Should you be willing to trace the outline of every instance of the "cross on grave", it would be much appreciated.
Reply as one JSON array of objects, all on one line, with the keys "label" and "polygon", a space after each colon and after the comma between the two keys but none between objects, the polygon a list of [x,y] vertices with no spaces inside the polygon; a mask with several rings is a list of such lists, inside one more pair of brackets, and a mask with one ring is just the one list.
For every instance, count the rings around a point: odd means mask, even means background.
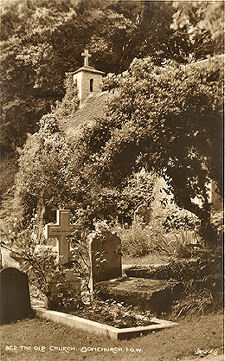
[{"label": "cross on grave", "polygon": [[69,260],[70,247],[70,243],[66,238],[67,236],[71,234],[72,231],[80,229],[81,228],[77,225],[71,225],[70,222],[70,211],[68,210],[57,210],[57,220],[56,224],[54,224],[50,223],[45,226],[45,237],[46,239],[53,238],[57,238],[58,240],[58,251],[57,260],[61,262],[64,264],[68,262]]},{"label": "cross on grave", "polygon": [[89,66],[88,63],[88,58],[91,57],[91,54],[89,54],[88,50],[84,50],[83,54],[82,52],[81,55],[82,56],[84,57],[84,66],[86,66],[84,67]]}]

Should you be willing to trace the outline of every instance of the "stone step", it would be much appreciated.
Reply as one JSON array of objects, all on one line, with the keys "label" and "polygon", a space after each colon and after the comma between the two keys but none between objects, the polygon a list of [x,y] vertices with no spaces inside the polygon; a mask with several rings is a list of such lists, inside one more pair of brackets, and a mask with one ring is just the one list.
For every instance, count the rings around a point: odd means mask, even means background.
[{"label": "stone step", "polygon": [[153,314],[158,315],[165,313],[169,311],[173,301],[176,299],[178,299],[183,289],[183,286],[181,282],[151,279],[140,278],[124,277],[108,281],[99,282],[96,289],[98,297],[105,299],[114,299],[119,302],[124,302],[131,305],[136,305],[144,309],[150,310]]}]

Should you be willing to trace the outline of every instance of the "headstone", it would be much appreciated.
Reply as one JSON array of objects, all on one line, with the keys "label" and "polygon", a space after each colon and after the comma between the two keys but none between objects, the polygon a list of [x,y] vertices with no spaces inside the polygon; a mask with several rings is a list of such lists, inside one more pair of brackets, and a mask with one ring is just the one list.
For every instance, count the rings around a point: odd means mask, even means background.
[{"label": "headstone", "polygon": [[93,291],[96,283],[103,281],[117,278],[122,276],[121,253],[121,241],[119,237],[114,233],[112,233],[107,230],[104,230],[100,232],[94,232],[90,237],[89,250],[91,265],[91,276],[90,285],[91,291]]},{"label": "headstone", "polygon": [[[67,236],[71,234],[75,230],[79,230],[81,226],[77,225],[70,225],[70,210],[57,210],[57,220],[56,224],[50,223],[45,226],[45,235],[46,239],[53,238],[58,238],[57,260],[61,262],[64,266],[69,262],[70,254],[70,243],[67,239]],[[73,271],[69,269],[65,269],[65,278],[63,282],[59,282],[53,279],[51,283],[51,294],[53,297],[60,293],[60,289],[64,286],[65,287],[69,287],[74,292],[74,296],[80,295],[81,287],[81,282],[77,275]]]},{"label": "headstone", "polygon": [[0,271],[1,279],[1,324],[13,322],[31,316],[32,312],[30,300],[29,288],[27,275],[15,268],[10,267],[4,269]]},{"label": "headstone", "polygon": [[145,204],[142,204],[135,210],[134,215],[134,221],[143,224],[145,226],[146,226],[151,222],[152,216],[152,212],[153,212],[152,208],[147,205],[147,203],[143,203]]},{"label": "headstone", "polygon": [[13,252],[10,250],[6,249],[2,247],[0,251],[1,253],[1,257],[2,267],[0,268],[4,268],[11,267],[19,269],[19,264],[18,260],[15,259],[14,256]]},{"label": "headstone", "polygon": [[45,235],[46,239],[53,238],[57,238],[58,240],[58,246],[57,259],[63,264],[64,264],[68,263],[69,259],[70,247],[70,243],[66,238],[67,236],[71,234],[73,230],[79,229],[81,228],[77,225],[71,225],[70,222],[70,211],[68,210],[57,210],[57,220],[56,224],[54,224],[50,223],[45,226]]}]

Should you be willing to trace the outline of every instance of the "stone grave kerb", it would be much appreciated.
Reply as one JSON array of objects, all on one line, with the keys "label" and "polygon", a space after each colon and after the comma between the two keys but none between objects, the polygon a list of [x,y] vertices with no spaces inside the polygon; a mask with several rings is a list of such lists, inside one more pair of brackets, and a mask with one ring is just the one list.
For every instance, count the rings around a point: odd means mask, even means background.
[{"label": "stone grave kerb", "polygon": [[70,241],[66,238],[75,230],[80,229],[80,227],[79,226],[74,224],[70,224],[70,219],[71,215],[70,210],[66,209],[58,209],[57,212],[56,224],[52,223],[47,224],[45,227],[45,237],[46,239],[53,238],[57,238],[57,260],[64,264],[68,263],[69,259],[70,251]]}]

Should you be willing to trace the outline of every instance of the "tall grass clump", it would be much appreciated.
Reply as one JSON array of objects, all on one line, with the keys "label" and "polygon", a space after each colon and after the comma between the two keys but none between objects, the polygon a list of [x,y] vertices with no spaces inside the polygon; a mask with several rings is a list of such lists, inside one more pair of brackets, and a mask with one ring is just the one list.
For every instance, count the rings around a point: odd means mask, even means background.
[{"label": "tall grass clump", "polygon": [[143,228],[142,224],[137,222],[133,222],[131,226],[127,228],[123,226],[117,229],[118,236],[121,238],[122,247],[122,251],[123,255],[126,255],[134,258],[135,257],[143,257],[148,255],[153,252],[153,250],[151,242],[151,231],[150,227],[145,227]]}]

